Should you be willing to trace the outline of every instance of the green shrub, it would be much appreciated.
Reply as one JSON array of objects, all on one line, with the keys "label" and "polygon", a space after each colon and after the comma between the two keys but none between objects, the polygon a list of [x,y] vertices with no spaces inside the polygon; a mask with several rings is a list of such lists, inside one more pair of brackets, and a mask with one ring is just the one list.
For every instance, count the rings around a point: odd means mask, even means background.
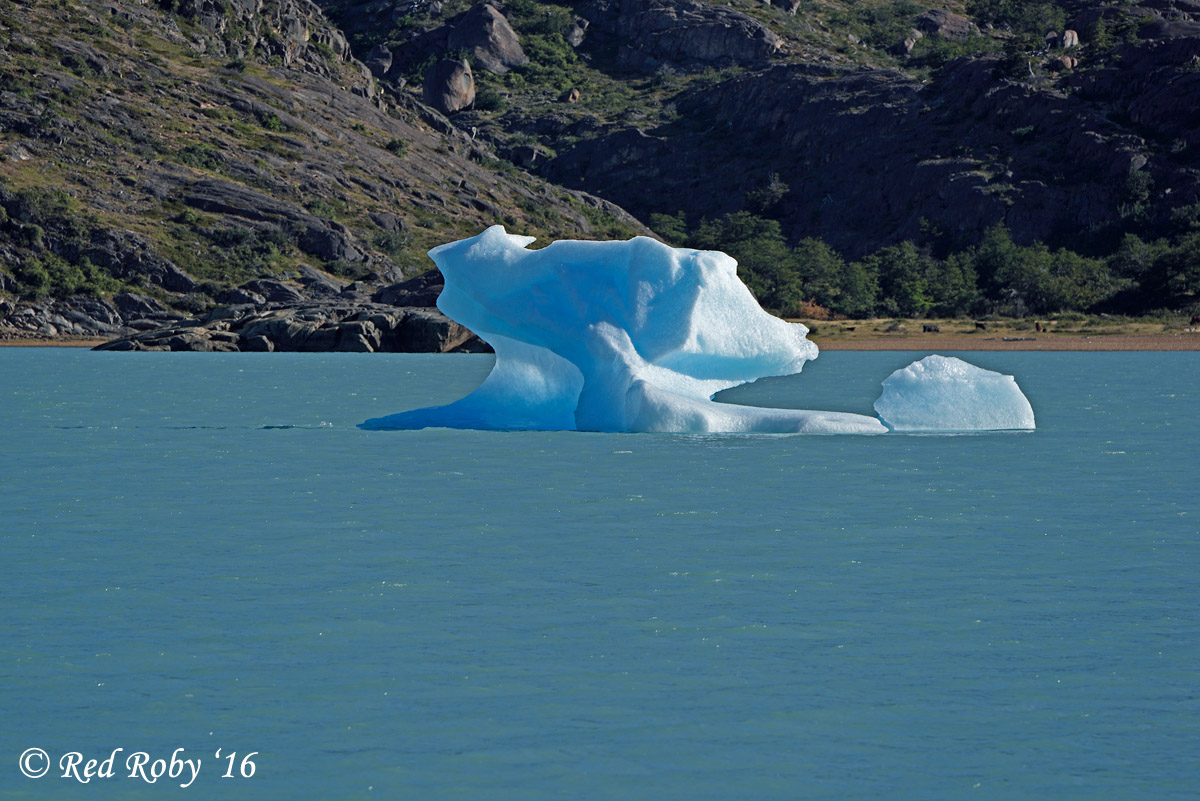
[{"label": "green shrub", "polygon": [[506,104],[505,96],[495,88],[486,84],[478,85],[474,102],[474,109],[480,111],[498,111],[503,109]]}]

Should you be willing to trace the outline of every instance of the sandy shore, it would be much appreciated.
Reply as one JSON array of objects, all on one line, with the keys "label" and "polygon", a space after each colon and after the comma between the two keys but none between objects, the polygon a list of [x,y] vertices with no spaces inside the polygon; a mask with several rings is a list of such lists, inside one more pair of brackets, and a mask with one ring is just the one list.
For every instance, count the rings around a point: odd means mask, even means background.
[{"label": "sandy shore", "polygon": [[866,335],[859,337],[824,337],[819,334],[809,337],[823,350],[982,351],[999,350],[1051,351],[1200,351],[1200,331],[1172,334],[1104,334],[1099,335],[1059,334],[1039,334],[1029,337],[941,333],[922,334]]}]

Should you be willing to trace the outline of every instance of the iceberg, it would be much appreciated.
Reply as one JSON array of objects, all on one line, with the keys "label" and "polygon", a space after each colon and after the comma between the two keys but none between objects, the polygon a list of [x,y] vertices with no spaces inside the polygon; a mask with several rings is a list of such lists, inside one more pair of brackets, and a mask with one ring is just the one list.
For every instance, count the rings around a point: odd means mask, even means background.
[{"label": "iceberg", "polygon": [[644,236],[625,241],[556,241],[541,249],[529,249],[534,238],[509,234],[498,224],[473,237],[439,246],[428,252],[446,281],[437,303],[440,310],[491,344],[497,357],[492,371],[474,392],[451,404],[407,411],[365,421],[360,428],[402,430],[435,427],[494,430],[570,430],[608,432],[878,434],[894,430],[949,431],[1033,427],[1032,411],[1012,378],[936,355],[895,373],[887,381],[875,409],[882,419],[853,413],[752,407],[715,402],[715,393],[765,377],[796,374],[819,353],[803,324],[786,322],[765,312],[737,276],[737,261],[720,252],[671,247]]},{"label": "iceberg", "polygon": [[368,420],[360,426],[367,429],[461,428],[511,430],[578,430],[616,432],[886,433],[887,428],[874,417],[853,413],[759,408],[714,402],[716,392],[764,377],[794,374],[819,354],[804,325],[786,322],[763,311],[736,273],[736,261],[723,253],[671,247],[647,237],[603,242],[560,240],[536,251],[528,248],[534,238],[513,235],[497,224],[475,237],[435,247],[429,253],[446,281],[436,304],[443,313],[475,332],[496,350],[496,366],[477,390],[456,402]]},{"label": "iceberg", "polygon": [[953,357],[931,355],[896,371],[883,381],[882,395],[874,402],[874,409],[886,425],[893,431],[942,432],[1005,430],[1031,430],[1035,428],[1034,414],[1030,404],[1013,377],[978,367]]}]

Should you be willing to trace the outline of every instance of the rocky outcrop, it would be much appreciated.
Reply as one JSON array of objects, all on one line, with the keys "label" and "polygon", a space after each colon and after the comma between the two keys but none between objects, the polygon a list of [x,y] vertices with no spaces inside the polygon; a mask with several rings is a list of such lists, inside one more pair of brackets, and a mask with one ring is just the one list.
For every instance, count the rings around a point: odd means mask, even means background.
[{"label": "rocky outcrop", "polygon": [[446,115],[453,114],[471,106],[475,98],[475,85],[469,61],[445,59],[436,63],[427,71],[423,89],[424,101]]},{"label": "rocky outcrop", "polygon": [[495,74],[505,74],[513,68],[526,64],[529,60],[522,49],[517,35],[504,16],[491,5],[484,3],[471,8],[453,27],[447,37],[447,47],[451,50],[465,50],[472,54],[477,64],[484,69]]},{"label": "rocky outcrop", "polygon": [[481,352],[489,349],[469,331],[434,309],[339,301],[309,301],[284,307],[277,304],[219,306],[204,316],[118,338],[97,346],[97,350],[360,352]]},{"label": "rocky outcrop", "polygon": [[944,10],[934,9],[923,13],[916,17],[914,24],[916,29],[924,34],[940,36],[944,38],[959,39],[979,33],[979,28],[966,17]]},{"label": "rocky outcrop", "polygon": [[88,296],[78,296],[27,303],[14,302],[0,299],[0,340],[97,339],[125,335],[140,329],[153,328],[183,320],[185,316],[168,312],[161,304],[150,298],[132,293],[121,293],[108,301]]},{"label": "rocky outcrop", "polygon": [[372,302],[405,307],[434,307],[444,285],[444,281],[439,270],[434,269],[406,281],[382,288],[373,294]]},{"label": "rocky outcrop", "polygon": [[[82,0],[69,8],[41,3],[21,5],[22,29],[0,39],[0,159],[6,166],[0,181],[0,296],[6,303],[0,337],[112,337],[162,325],[220,304],[363,302],[377,289],[428,269],[424,248],[505,219],[515,229],[544,235],[548,219],[562,232],[580,237],[598,229],[586,200],[529,175],[497,170],[496,152],[484,140],[474,141],[410,91],[376,92],[364,66],[350,58],[345,38],[309,0]],[[112,292],[154,297],[155,308],[118,307]],[[90,295],[104,297],[116,318],[77,299]],[[644,234],[645,228],[620,210],[621,222]],[[298,262],[312,265],[310,275],[290,275]]]},{"label": "rocky outcrop", "polygon": [[1200,34],[1193,37],[1148,40],[1126,45],[1117,51],[1119,59],[1106,66],[1073,75],[1069,82],[1080,98],[1102,105],[1127,109],[1130,120],[1143,129],[1156,132],[1159,145],[1177,157],[1200,151]]},{"label": "rocky outcrop", "polygon": [[297,243],[302,250],[325,261],[363,262],[365,255],[347,228],[340,223],[311,214],[298,205],[279,200],[242,184],[219,179],[206,179],[188,186],[181,200],[187,205],[200,210],[238,218],[254,223],[287,224],[299,231]]},{"label": "rocky outcrop", "polygon": [[73,258],[87,258],[94,264],[109,271],[112,275],[129,280],[142,280],[171,292],[186,293],[196,291],[197,285],[193,277],[156,252],[145,240],[132,232],[112,229],[98,229],[92,233],[90,240],[83,248],[69,246]]},{"label": "rocky outcrop", "polygon": [[589,22],[588,35],[599,44],[610,42],[616,45],[618,63],[625,68],[648,72],[664,67],[695,70],[715,66],[763,66],[783,49],[783,39],[749,16],[728,8],[689,0],[596,0],[579,11]]},{"label": "rocky outcrop", "polygon": [[[816,235],[850,256],[859,256],[886,242],[921,239],[924,221],[936,221],[946,242],[970,243],[989,225],[1004,221],[1024,241],[1052,239],[1057,231],[1100,230],[1119,221],[1119,208],[1130,168],[1145,164],[1146,142],[1128,134],[1076,96],[1035,92],[1016,82],[996,82],[997,58],[957,61],[934,84],[925,85],[894,70],[864,70],[844,75],[816,65],[795,64],[747,73],[725,83],[686,94],[677,104],[685,119],[698,121],[668,138],[633,129],[618,130],[563,149],[544,171],[554,180],[599,191],[637,213],[680,208],[695,220],[737,211],[775,175],[788,191],[771,211],[792,240]],[[1188,82],[1178,81],[1155,89],[1164,99]]]},{"label": "rocky outcrop", "polygon": [[[284,67],[297,68],[327,77],[331,74],[329,60],[344,64],[351,59],[351,48],[344,34],[329,23],[318,6],[305,0],[172,0],[160,3],[193,22],[205,34],[191,41],[193,47],[202,52],[245,58],[249,53],[259,53],[271,59],[277,59]],[[367,74],[356,90],[364,94],[374,94]]]}]

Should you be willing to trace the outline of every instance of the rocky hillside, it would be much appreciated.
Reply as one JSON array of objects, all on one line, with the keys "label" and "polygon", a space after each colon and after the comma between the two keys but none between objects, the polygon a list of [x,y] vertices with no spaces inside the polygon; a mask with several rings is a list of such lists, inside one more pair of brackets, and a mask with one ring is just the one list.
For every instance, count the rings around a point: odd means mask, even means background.
[{"label": "rocky hillside", "polygon": [[[308,303],[321,307],[310,348],[416,341],[390,329],[361,336],[353,324],[387,311],[354,304],[414,302],[415,293],[385,289],[428,269],[427,247],[498,222],[541,237],[612,237],[647,231],[640,219],[671,243],[724,248],[738,256],[763,304],[784,313],[1047,312],[1069,309],[1192,307],[1200,284],[1200,2],[1192,0],[1093,1],[929,0],[583,0],[579,2],[394,0],[0,0],[0,336],[131,335],[128,346],[186,346],[165,329],[196,315],[247,322]],[[284,336],[276,347],[305,346]]]},{"label": "rocky hillside", "polygon": [[[958,254],[971,263],[979,289],[970,303],[942,303],[946,311],[1117,307],[1133,311],[1194,305],[1200,284],[1197,243],[1187,239],[1199,225],[1200,2],[1189,0],[1023,2],[1016,0],[726,0],[588,0],[553,3],[508,0],[484,16],[467,0],[412,0],[400,3],[329,0],[323,4],[382,83],[410,87],[449,113],[454,124],[517,165],[561,185],[594,193],[625,207],[674,243],[736,248],[728,227],[717,237],[703,235],[705,226],[739,213],[770,224],[788,247],[816,239],[844,258],[863,261],[866,278],[879,285],[873,309],[885,310],[890,277],[867,257],[909,243],[930,263]],[[1009,265],[1002,272],[1039,272],[1034,291],[992,274],[973,255],[988,231],[1000,229],[1019,248],[1051,248],[1103,263],[1065,267],[1034,252],[1012,251],[1040,266]],[[450,100],[429,76],[455,62],[473,101]],[[1158,254],[1129,257],[1132,236]],[[820,295],[800,287],[796,298]]]},{"label": "rocky hillside", "polygon": [[296,299],[249,283],[268,278],[301,299],[360,302],[379,289],[430,269],[424,250],[498,222],[545,237],[626,236],[646,230],[619,208],[581,192],[560,188],[516,169],[408,93],[380,84],[352,54],[345,38],[314,4],[300,0],[212,0],[0,2],[0,336],[108,336],[172,322],[220,304],[285,304]]}]

